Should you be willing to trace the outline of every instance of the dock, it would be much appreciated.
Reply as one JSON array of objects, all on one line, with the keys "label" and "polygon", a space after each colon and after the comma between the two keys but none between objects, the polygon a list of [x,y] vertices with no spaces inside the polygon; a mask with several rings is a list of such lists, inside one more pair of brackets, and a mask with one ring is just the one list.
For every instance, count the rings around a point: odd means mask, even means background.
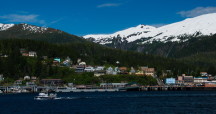
[{"label": "dock", "polygon": [[110,92],[127,91],[216,91],[216,87],[199,87],[181,86],[139,86],[131,87],[113,88],[92,88],[76,89],[58,90],[54,87],[35,86],[31,87],[27,86],[21,86],[17,87],[11,86],[0,86],[0,90],[4,93],[33,93],[45,91],[56,92]]},{"label": "dock", "polygon": [[216,90],[216,87],[191,87],[187,86],[183,87],[181,86],[141,86],[140,89],[140,91],[205,91]]}]

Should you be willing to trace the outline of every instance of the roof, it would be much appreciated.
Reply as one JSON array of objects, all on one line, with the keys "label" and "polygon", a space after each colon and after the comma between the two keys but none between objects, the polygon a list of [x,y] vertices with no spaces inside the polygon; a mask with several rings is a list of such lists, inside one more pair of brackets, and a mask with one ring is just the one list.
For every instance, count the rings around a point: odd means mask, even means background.
[{"label": "roof", "polygon": [[208,77],[194,77],[194,79],[208,79]]},{"label": "roof", "polygon": [[168,81],[168,79],[172,79],[173,80],[174,79],[175,81],[175,78],[166,78]]},{"label": "roof", "polygon": [[127,70],[127,67],[119,67],[120,70]]},{"label": "roof", "polygon": [[63,80],[61,79],[41,79],[44,80]]}]

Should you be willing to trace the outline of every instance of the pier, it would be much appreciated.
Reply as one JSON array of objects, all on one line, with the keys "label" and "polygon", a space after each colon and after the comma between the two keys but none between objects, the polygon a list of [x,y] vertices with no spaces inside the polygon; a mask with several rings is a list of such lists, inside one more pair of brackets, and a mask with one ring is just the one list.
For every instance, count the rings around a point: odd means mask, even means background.
[{"label": "pier", "polygon": [[110,92],[127,91],[215,91],[216,89],[216,87],[199,87],[181,86],[141,86],[131,87],[115,88],[111,88],[107,89],[103,88],[87,88],[81,89],[67,88],[66,90],[62,90],[58,89],[55,87],[51,87],[35,86],[31,87],[27,86],[0,86],[0,90],[4,93],[31,93],[47,91],[52,92]]},{"label": "pier", "polygon": [[140,89],[140,91],[197,91],[202,90],[207,91],[212,90],[216,90],[216,87],[195,87],[181,86],[141,86]]}]

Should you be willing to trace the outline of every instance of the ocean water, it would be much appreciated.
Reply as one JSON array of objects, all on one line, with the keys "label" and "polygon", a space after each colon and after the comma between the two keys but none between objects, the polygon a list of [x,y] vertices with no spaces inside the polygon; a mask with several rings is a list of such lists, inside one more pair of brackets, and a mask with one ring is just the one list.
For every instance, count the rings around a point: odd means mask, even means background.
[{"label": "ocean water", "polygon": [[37,93],[33,94],[0,94],[0,113],[7,114],[39,114],[71,114],[75,113],[82,114],[96,114],[94,113],[105,114],[105,113],[112,114],[118,113],[123,114],[131,114],[135,113],[135,114],[158,113],[169,113],[167,114],[174,113],[182,114],[189,113],[203,114],[210,113],[216,113],[216,91],[147,91],[143,92],[101,92],[83,93],[85,92],[77,93],[58,93],[58,97],[62,99],[54,100],[34,100],[34,96],[38,95]]}]

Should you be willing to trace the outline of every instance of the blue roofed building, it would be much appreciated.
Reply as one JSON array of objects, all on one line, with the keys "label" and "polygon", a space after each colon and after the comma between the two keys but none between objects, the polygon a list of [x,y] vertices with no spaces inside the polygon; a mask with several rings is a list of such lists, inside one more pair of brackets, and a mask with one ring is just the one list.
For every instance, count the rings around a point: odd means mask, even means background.
[{"label": "blue roofed building", "polygon": [[60,58],[59,58],[54,58],[54,61],[58,61],[60,64],[61,60]]},{"label": "blue roofed building", "polygon": [[175,78],[166,78],[166,84],[175,84],[176,82]]}]

